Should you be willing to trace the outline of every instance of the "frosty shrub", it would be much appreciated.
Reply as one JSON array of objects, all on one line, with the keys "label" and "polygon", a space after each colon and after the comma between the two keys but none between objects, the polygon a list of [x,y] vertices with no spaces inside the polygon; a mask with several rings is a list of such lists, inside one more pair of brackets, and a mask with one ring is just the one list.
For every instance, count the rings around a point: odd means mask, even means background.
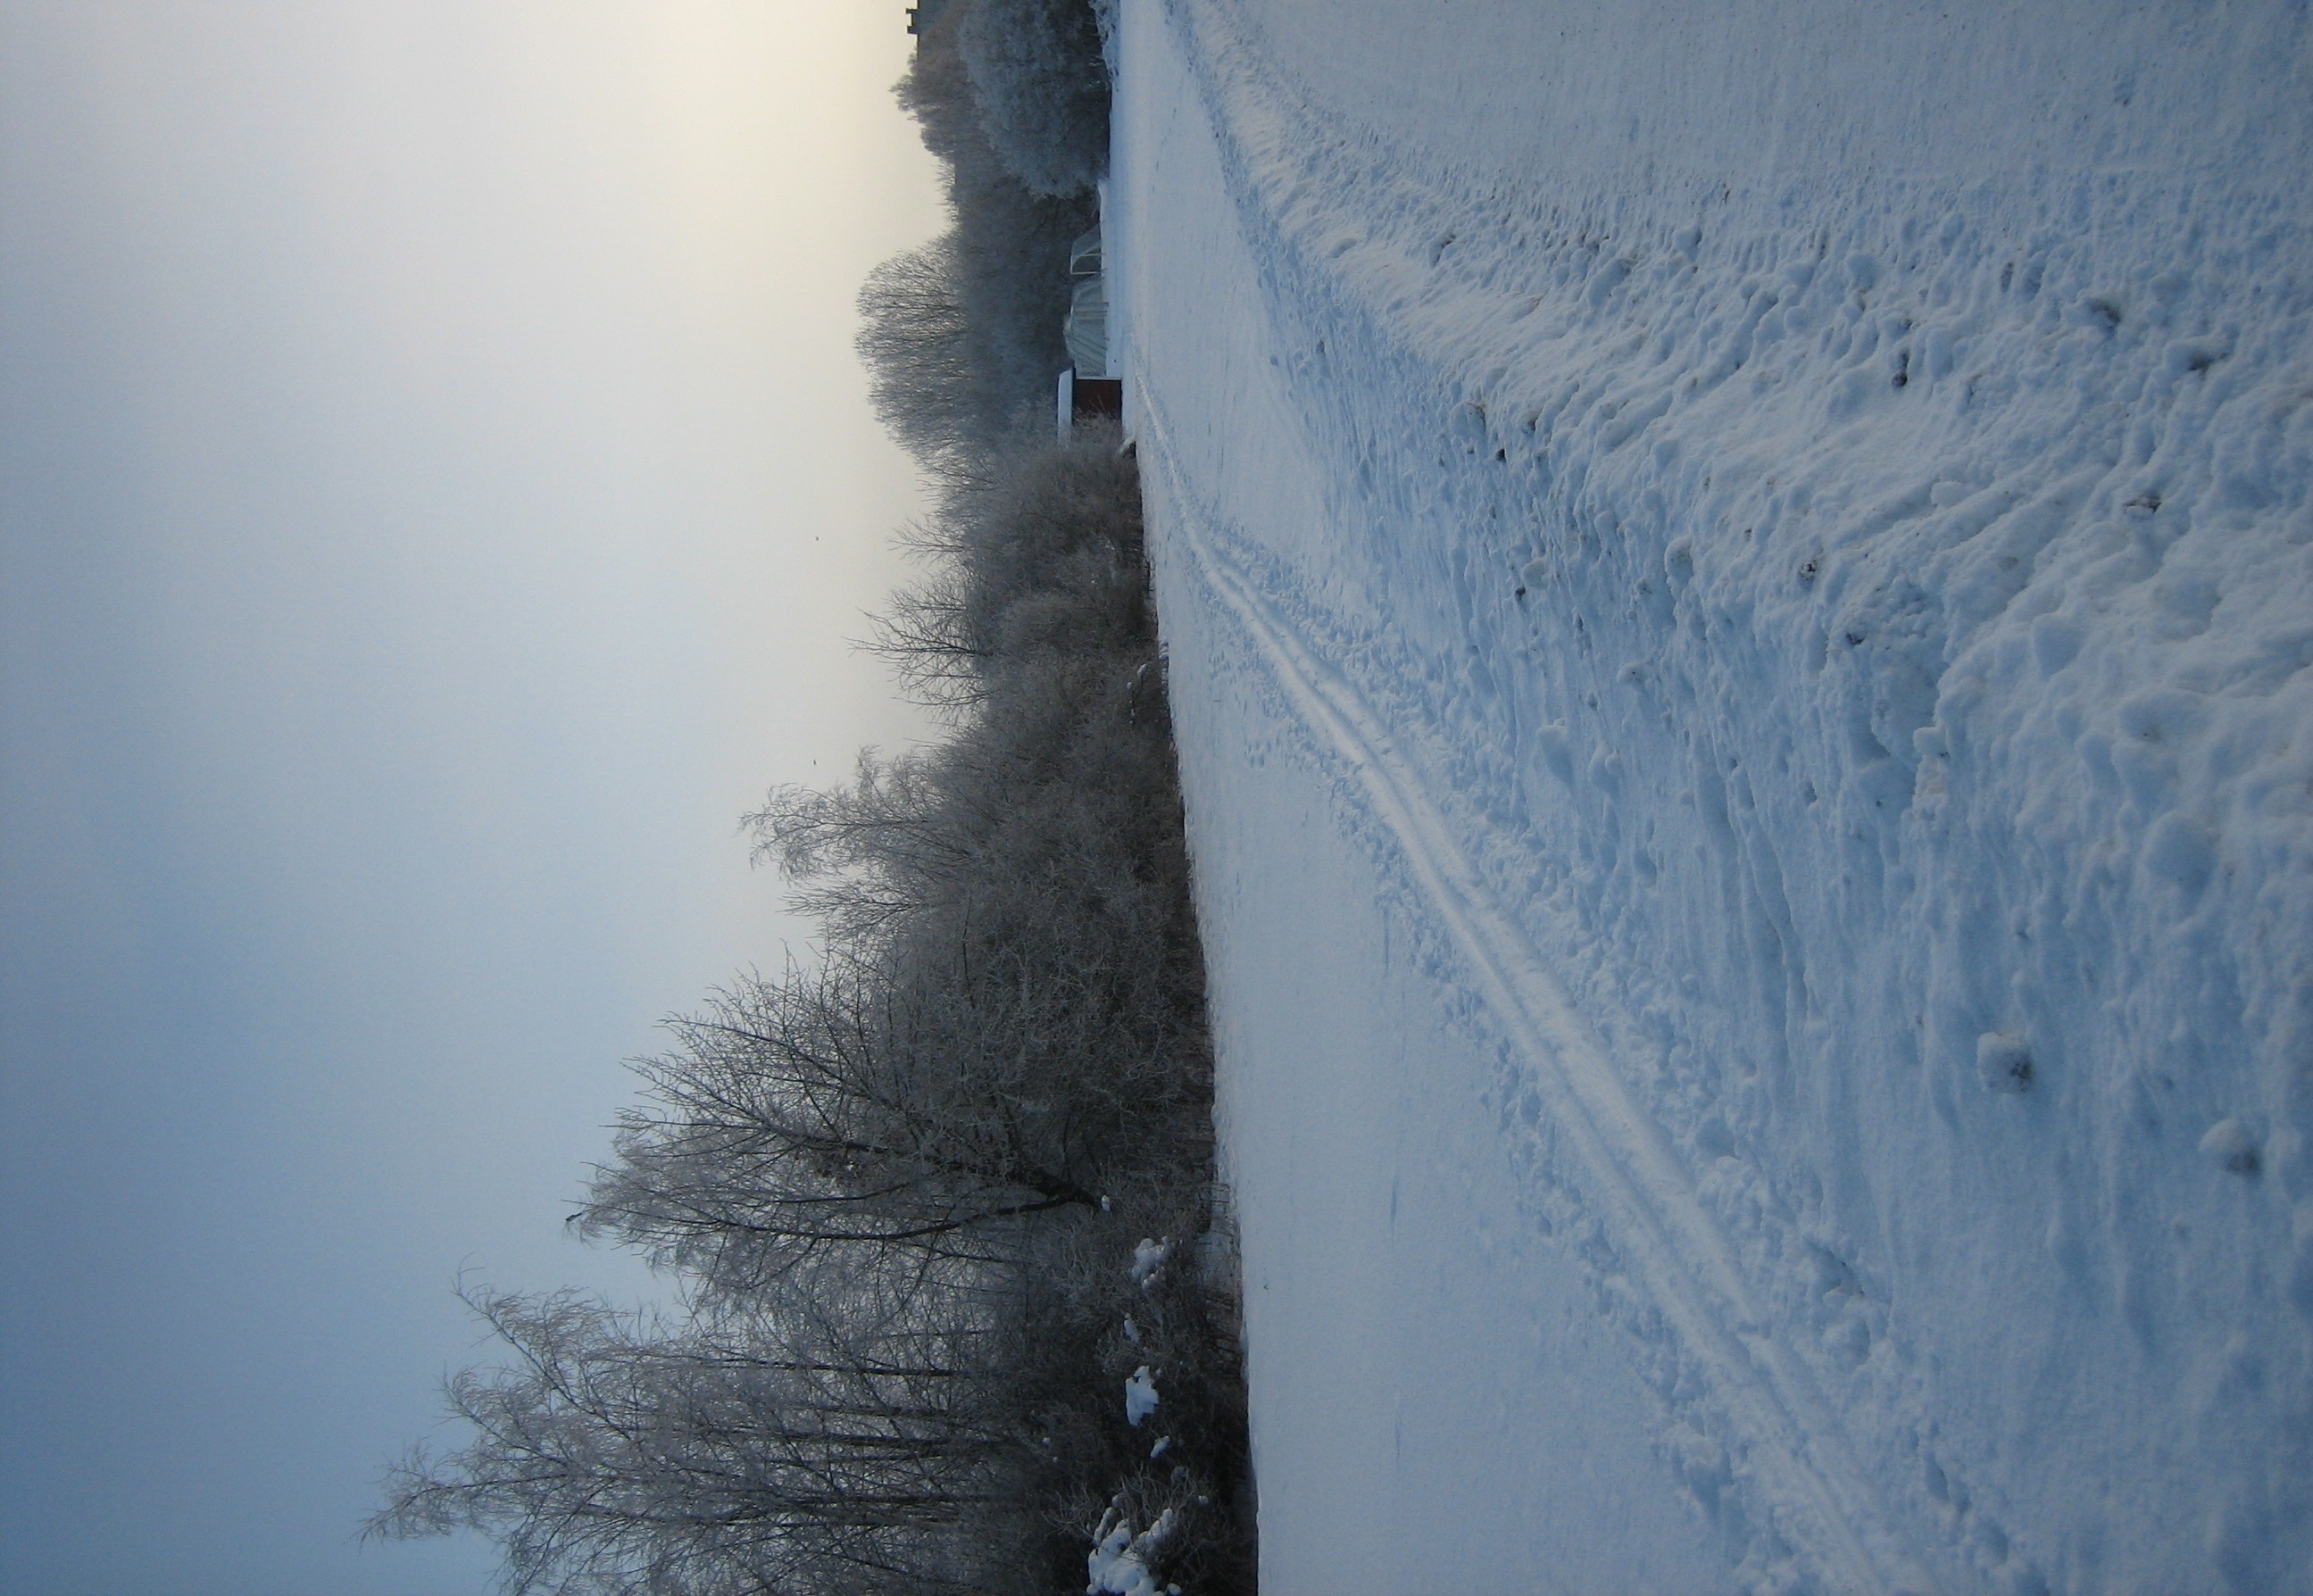
[{"label": "frosty shrub", "polygon": [[976,95],[987,139],[1007,168],[1026,188],[1041,195],[1063,196],[1088,190],[1107,168],[1110,92],[1098,23],[1086,0],[969,0],[957,22],[957,43]]}]

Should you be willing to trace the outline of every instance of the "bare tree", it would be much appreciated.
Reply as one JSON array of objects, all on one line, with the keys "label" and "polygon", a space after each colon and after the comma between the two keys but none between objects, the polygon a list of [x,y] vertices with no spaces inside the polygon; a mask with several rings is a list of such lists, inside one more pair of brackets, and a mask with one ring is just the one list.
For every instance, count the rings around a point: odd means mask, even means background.
[{"label": "bare tree", "polygon": [[1003,1231],[1029,1216],[1098,1206],[1065,1104],[1037,1097],[1008,1042],[1022,1030],[1016,1010],[1025,1001],[1016,977],[935,994],[916,989],[839,952],[814,971],[792,967],[783,981],[748,980],[716,996],[706,1013],[673,1023],[678,1048],[642,1065],[648,1101],[622,1117],[615,1162],[601,1170],[580,1221],[584,1232],[635,1244],[726,1294],[761,1291],[784,1273],[831,1254],[868,1255],[912,1269],[1001,1263]]},{"label": "bare tree", "polygon": [[1017,1443],[981,1411],[952,1333],[892,1334],[887,1304],[863,1298],[854,1322],[836,1323],[825,1292],[804,1313],[700,1321],[673,1330],[566,1292],[540,1298],[477,1292],[465,1298],[514,1357],[510,1365],[461,1372],[447,1386],[451,1407],[473,1439],[445,1456],[416,1450],[388,1475],[385,1505],[367,1524],[369,1536],[409,1539],[471,1527],[493,1536],[506,1550],[507,1588],[515,1592],[928,1592],[966,1588],[963,1528],[994,1504],[995,1466]]},{"label": "bare tree", "polygon": [[972,360],[972,329],[962,298],[958,235],[952,230],[925,245],[893,257],[873,270],[857,296],[862,322],[856,345],[870,376],[872,399],[879,418],[925,469],[944,481],[964,473],[982,425]]},{"label": "bare tree", "polygon": [[970,631],[967,587],[951,572],[943,572],[893,593],[884,613],[875,618],[867,647],[886,661],[902,693],[918,704],[956,720],[966,716],[985,699],[985,673],[993,653]]}]

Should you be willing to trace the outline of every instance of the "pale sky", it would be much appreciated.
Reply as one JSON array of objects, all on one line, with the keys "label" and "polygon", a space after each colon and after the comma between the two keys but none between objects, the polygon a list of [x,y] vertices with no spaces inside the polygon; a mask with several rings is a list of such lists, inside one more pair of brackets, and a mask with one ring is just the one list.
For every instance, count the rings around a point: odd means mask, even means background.
[{"label": "pale sky", "polygon": [[888,538],[917,504],[908,465],[875,426],[851,346],[856,287],[871,266],[937,227],[934,171],[887,92],[906,61],[902,0],[0,1],[0,1589],[39,1596],[445,1596],[486,1590],[494,1560],[480,1544],[354,1545],[382,1464],[436,1423],[438,1379],[478,1351],[451,1285],[462,1267],[501,1286],[650,1290],[631,1263],[566,1240],[561,1227],[660,1019],[798,934],[734,827],[771,784],[840,776],[860,742],[903,743],[919,730],[851,640],[899,573]]}]

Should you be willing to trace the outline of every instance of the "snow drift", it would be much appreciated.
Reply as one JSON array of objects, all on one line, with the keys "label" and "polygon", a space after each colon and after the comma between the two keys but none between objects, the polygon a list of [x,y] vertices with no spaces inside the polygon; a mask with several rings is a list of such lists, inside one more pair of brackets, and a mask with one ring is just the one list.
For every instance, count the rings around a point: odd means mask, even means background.
[{"label": "snow drift", "polygon": [[1735,9],[1127,1],[1109,254],[1168,641],[1244,1257],[1264,1575],[1275,1589],[2313,1589],[2313,47],[2301,8],[2034,5],[1967,20],[1823,3]]}]

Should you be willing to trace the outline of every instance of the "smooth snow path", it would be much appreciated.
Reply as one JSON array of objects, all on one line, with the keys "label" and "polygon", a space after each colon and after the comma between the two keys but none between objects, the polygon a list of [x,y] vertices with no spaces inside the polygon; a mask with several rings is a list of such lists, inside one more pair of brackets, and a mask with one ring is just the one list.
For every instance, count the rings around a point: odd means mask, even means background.
[{"label": "smooth snow path", "polygon": [[1517,922],[1500,909],[1382,722],[1342,674],[1314,657],[1224,543],[1225,534],[1177,472],[1162,406],[1143,390],[1137,414],[1178,516],[1170,526],[1193,555],[1196,573],[1244,629],[1308,726],[1324,736],[1392,836],[1439,922],[1449,928],[1505,1031],[1527,1063],[1553,1125],[1572,1132],[1576,1155],[1592,1178],[1586,1186],[1609,1215],[1610,1249],[1626,1257],[1639,1285],[1686,1355],[1702,1367],[1708,1400],[1727,1409],[1745,1443],[1745,1462],[1773,1503],[1781,1528],[1824,1589],[1850,1592],[1929,1588],[1915,1557],[1890,1534],[1869,1486],[1855,1467],[1844,1429],[1808,1376],[1764,1329],[1721,1233],[1694,1197],[1692,1180],[1658,1126],[1625,1090],[1622,1076]]}]

